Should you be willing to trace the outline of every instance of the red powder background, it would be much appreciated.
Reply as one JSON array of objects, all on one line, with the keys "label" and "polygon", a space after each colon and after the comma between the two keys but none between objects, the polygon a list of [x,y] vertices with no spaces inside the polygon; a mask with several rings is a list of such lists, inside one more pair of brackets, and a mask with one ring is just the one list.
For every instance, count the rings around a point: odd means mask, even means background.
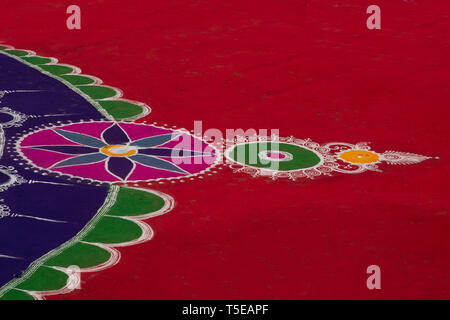
[{"label": "red powder background", "polygon": [[[122,89],[126,98],[148,103],[154,110],[144,119],[192,129],[194,120],[203,120],[203,128],[279,129],[281,136],[308,137],[319,143],[369,141],[375,151],[396,150],[436,157],[416,165],[400,166],[382,165],[383,173],[369,172],[356,175],[341,174],[296,182],[253,177],[223,168],[219,173],[183,183],[167,183],[150,187],[175,197],[175,209],[163,216],[148,220],[155,232],[154,239],[144,244],[120,249],[123,258],[118,266],[99,273],[83,274],[81,290],[47,299],[337,299],[450,298],[449,128],[450,72],[449,0],[376,0],[382,12],[382,30],[368,30],[366,9],[374,1],[358,0],[215,1],[145,0],[75,1],[82,9],[82,30],[72,32],[66,28],[66,9],[73,1],[21,1],[2,0],[0,41],[78,66],[86,73],[102,78],[106,84]],[[381,267],[381,290],[368,290],[366,268],[373,263]]]}]

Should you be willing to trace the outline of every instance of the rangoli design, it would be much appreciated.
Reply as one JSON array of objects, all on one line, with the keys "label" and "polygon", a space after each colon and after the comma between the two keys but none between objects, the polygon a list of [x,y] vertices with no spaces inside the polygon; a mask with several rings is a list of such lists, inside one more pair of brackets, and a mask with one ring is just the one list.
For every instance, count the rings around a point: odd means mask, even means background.
[{"label": "rangoli design", "polygon": [[[36,166],[50,171],[63,173],[99,181],[114,182],[118,181],[123,182],[152,180],[162,178],[169,178],[184,177],[202,172],[216,162],[218,158],[215,149],[203,141],[192,136],[186,132],[165,129],[152,126],[121,122],[90,122],[46,129],[27,135],[17,145],[18,152]],[[186,140],[189,147],[185,148]]]},{"label": "rangoli design", "polygon": [[320,144],[310,140],[291,137],[257,137],[253,139],[242,137],[222,143],[225,150],[223,155],[218,145],[214,145],[182,128],[177,129],[134,121],[150,113],[151,109],[146,104],[122,98],[121,90],[103,85],[99,78],[81,74],[80,68],[58,63],[57,59],[38,56],[32,51],[15,49],[10,46],[0,45],[0,299],[44,299],[46,295],[66,293],[76,288],[80,278],[72,271],[85,272],[99,271],[113,266],[119,262],[121,256],[118,247],[138,244],[152,239],[153,230],[144,220],[169,212],[176,201],[168,195],[155,190],[137,188],[140,182],[150,183],[154,181],[186,181],[210,172],[217,166],[229,166],[236,172],[243,172],[255,177],[285,178],[292,180],[344,173],[357,174],[368,170],[379,171],[382,164],[415,164],[430,158],[416,154],[391,151],[379,152],[371,150],[367,143],[354,144],[338,142]]},{"label": "rangoli design", "polygon": [[339,173],[360,173],[367,170],[376,171],[381,171],[378,165],[383,162],[390,164],[404,165],[417,163],[431,158],[411,153],[391,151],[380,153],[371,150],[367,143],[352,144],[339,142],[328,143],[321,145],[308,139],[297,139],[292,137],[286,138],[285,137],[258,137],[256,141],[251,141],[247,138],[231,147],[224,153],[229,162],[229,166],[236,172],[245,172],[255,177],[260,176],[268,176],[273,179],[286,178],[293,180],[300,178],[312,178],[322,175],[330,175],[334,172]]}]

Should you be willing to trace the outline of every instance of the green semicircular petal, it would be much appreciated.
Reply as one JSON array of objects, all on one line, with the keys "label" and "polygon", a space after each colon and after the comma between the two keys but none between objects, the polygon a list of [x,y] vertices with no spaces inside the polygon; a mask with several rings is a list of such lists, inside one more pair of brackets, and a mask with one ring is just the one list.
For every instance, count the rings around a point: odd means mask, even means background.
[{"label": "green semicircular petal", "polygon": [[100,247],[84,243],[79,242],[68,248],[56,256],[49,259],[44,265],[51,266],[57,266],[66,268],[70,266],[75,265],[81,268],[86,268],[91,267],[102,264],[107,261],[111,256],[109,252]]},{"label": "green semicircular petal", "polygon": [[16,287],[19,289],[34,291],[46,291],[57,290],[62,288],[66,285],[68,278],[67,274],[58,270],[45,266],[41,266],[27,279]]},{"label": "green semicircular petal", "polygon": [[78,86],[78,89],[82,91],[82,92],[86,94],[93,99],[101,99],[110,98],[116,96],[117,92],[114,90],[108,87],[92,85],[87,85],[89,86]]},{"label": "green semicircular petal", "polygon": [[17,56],[20,57],[27,56],[28,54],[28,52],[23,50],[5,50],[5,52],[11,55]]},{"label": "green semicircular petal", "polygon": [[142,234],[141,228],[135,223],[131,221],[125,219],[105,216],[99,222],[83,239],[83,241],[97,243],[111,244],[118,243],[122,243],[127,242],[138,239]]},{"label": "green semicircular petal", "polygon": [[58,75],[57,76],[71,73],[75,70],[72,68],[67,66],[57,65],[41,65],[40,68],[54,75]]},{"label": "green semicircular petal", "polygon": [[103,101],[99,101],[99,104],[110,114],[117,120],[121,120],[131,118],[136,116],[142,113],[144,109],[140,106],[135,104],[120,100],[105,100]]},{"label": "green semicircular petal", "polygon": [[35,300],[33,296],[30,295],[23,291],[19,290],[12,289],[8,291],[0,297],[0,300]]},{"label": "green semicircular petal", "polygon": [[70,83],[70,84],[78,86],[79,85],[87,85],[95,83],[95,80],[89,77],[81,75],[61,75],[60,78]]},{"label": "green semicircular petal", "polygon": [[52,60],[49,58],[41,57],[37,56],[33,56],[31,57],[22,57],[23,60],[31,64],[36,65],[44,65],[50,63]]},{"label": "green semicircular petal", "polygon": [[163,208],[165,204],[165,200],[159,196],[155,194],[145,191],[136,189],[124,188],[120,188],[115,204],[113,205],[107,215],[116,216],[137,216],[155,212]]}]

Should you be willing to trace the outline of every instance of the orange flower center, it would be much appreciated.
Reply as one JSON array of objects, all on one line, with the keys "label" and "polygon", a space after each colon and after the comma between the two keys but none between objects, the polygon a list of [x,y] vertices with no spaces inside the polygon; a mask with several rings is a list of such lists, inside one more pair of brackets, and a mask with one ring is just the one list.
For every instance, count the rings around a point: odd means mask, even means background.
[{"label": "orange flower center", "polygon": [[125,157],[135,155],[137,152],[136,148],[124,145],[108,145],[110,146],[101,147],[100,152],[109,156],[116,157]]}]

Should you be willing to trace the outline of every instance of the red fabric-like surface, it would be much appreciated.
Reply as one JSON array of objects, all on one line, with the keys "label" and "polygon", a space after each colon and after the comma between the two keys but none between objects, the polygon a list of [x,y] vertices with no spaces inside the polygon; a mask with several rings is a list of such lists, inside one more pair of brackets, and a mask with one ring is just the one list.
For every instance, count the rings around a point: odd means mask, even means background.
[{"label": "red fabric-like surface", "polygon": [[[450,49],[448,15],[450,4],[447,0],[377,0],[382,12],[382,31],[371,31],[366,28],[366,9],[373,1],[357,0],[331,1],[322,0],[270,1],[76,1],[82,10],[82,31],[69,31],[65,26],[66,8],[72,1],[22,2],[2,0],[0,40],[19,48],[34,50],[44,56],[54,56],[104,80],[105,84],[123,89],[124,97],[148,103],[154,111],[145,119],[192,129],[194,120],[202,120],[204,128],[280,129],[281,136],[309,137],[320,143],[335,141],[351,142],[369,141],[375,151],[395,150],[441,157],[417,165],[399,166],[382,165],[383,173],[368,172],[356,175],[337,174],[333,176],[295,182],[251,177],[225,168],[215,175],[183,183],[157,185],[153,188],[175,197],[176,207],[166,215],[148,220],[156,235],[149,243],[120,249],[123,257],[119,265],[103,272],[83,275],[82,290],[50,299],[193,299],[450,298],[449,258],[450,222],[448,209],[449,171],[448,119]],[[380,265],[382,273],[382,290],[366,289],[366,267],[372,264]]]}]

